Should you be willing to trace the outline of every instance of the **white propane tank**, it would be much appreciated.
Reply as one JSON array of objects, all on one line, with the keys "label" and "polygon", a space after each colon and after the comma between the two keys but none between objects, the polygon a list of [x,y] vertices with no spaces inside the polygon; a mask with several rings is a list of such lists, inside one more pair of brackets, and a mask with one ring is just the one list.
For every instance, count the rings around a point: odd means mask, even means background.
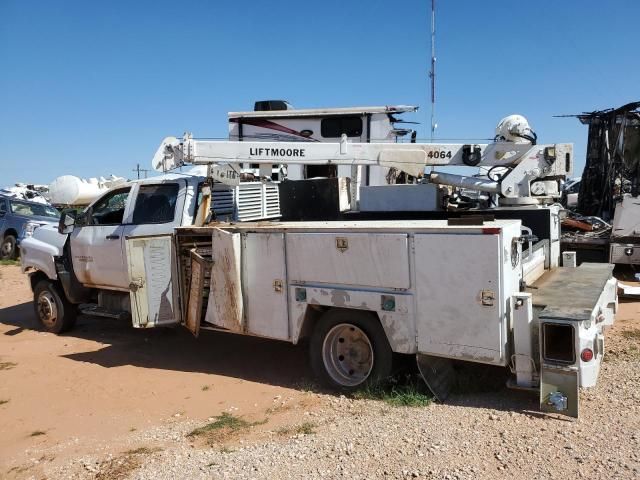
[{"label": "white propane tank", "polygon": [[107,180],[103,181],[93,178],[88,181],[72,175],[63,175],[55,179],[49,186],[49,194],[51,203],[55,205],[80,206],[86,206],[113,186],[125,182],[125,178],[113,177]]},{"label": "white propane tank", "polygon": [[536,136],[525,117],[521,115],[514,114],[504,118],[497,124],[495,132],[497,141],[504,141],[516,143],[532,143],[536,141]]}]

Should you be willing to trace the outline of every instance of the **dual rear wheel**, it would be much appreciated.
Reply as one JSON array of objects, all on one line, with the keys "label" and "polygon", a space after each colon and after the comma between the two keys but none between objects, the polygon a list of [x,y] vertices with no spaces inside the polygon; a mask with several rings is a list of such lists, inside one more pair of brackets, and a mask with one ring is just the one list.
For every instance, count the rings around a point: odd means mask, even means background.
[{"label": "dual rear wheel", "polygon": [[314,329],[309,346],[311,365],[317,378],[325,385],[331,388],[346,392],[350,392],[379,382],[389,377],[392,370],[393,354],[385,333],[377,317],[369,311],[333,309],[323,314]]}]

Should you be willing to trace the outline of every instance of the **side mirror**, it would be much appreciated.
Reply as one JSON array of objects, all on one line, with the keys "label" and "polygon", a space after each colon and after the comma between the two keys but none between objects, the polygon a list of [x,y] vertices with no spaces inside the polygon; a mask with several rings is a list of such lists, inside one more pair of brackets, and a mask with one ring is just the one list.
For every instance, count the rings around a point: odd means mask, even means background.
[{"label": "side mirror", "polygon": [[0,211],[0,217],[4,217],[6,213],[6,211],[2,210],[4,211]]},{"label": "side mirror", "polygon": [[61,215],[58,227],[58,232],[61,234],[69,234],[73,232],[76,222],[76,210],[64,210]]}]

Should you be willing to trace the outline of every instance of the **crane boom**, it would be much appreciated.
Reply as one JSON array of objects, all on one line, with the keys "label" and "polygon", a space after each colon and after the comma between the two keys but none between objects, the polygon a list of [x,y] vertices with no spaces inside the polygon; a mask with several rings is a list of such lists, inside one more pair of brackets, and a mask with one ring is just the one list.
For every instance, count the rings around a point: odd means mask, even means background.
[{"label": "crane boom", "polygon": [[336,143],[222,141],[193,138],[189,133],[181,139],[166,137],[154,156],[153,165],[156,170],[167,171],[186,164],[207,165],[214,179],[228,183],[239,182],[239,175],[229,164],[249,163],[253,164],[356,165],[377,166],[396,169],[416,177],[425,176],[425,166],[506,167],[507,173],[497,180],[486,180],[432,171],[428,178],[434,183],[451,185],[500,194],[507,198],[531,198],[531,182],[547,178],[552,182],[545,186],[551,193],[545,196],[559,196],[559,188],[550,188],[550,184],[572,173],[572,144],[534,145],[535,141],[504,139],[487,144],[378,143],[365,143],[349,142],[345,135]]}]

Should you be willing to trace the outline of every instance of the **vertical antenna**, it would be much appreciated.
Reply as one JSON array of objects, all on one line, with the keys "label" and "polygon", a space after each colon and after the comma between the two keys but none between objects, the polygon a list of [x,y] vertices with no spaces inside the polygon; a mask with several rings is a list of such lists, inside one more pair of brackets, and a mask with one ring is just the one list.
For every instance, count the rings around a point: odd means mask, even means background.
[{"label": "vertical antenna", "polygon": [[431,68],[429,73],[429,77],[431,81],[431,116],[430,139],[433,143],[435,130],[437,126],[435,119],[435,79],[436,75],[435,64],[436,60],[435,53],[435,0],[431,0]]}]

